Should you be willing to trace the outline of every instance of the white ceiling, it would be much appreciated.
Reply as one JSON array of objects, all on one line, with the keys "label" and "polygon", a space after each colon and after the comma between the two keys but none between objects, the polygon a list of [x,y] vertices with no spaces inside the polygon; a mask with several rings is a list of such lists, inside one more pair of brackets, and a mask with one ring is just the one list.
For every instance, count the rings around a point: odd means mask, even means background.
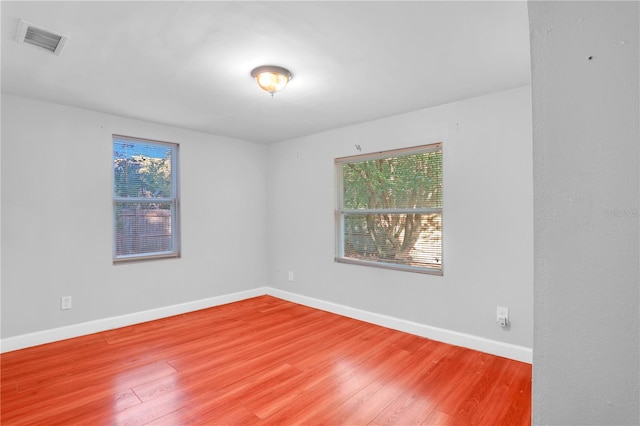
[{"label": "white ceiling", "polygon": [[[261,143],[279,141],[528,84],[530,80],[527,4],[523,1],[461,1],[251,2],[93,2],[19,2],[1,1],[2,92]],[[60,57],[14,40],[20,19],[71,36]],[[267,64],[286,66],[295,76],[284,91],[272,97],[259,89],[249,74],[254,67]]]}]

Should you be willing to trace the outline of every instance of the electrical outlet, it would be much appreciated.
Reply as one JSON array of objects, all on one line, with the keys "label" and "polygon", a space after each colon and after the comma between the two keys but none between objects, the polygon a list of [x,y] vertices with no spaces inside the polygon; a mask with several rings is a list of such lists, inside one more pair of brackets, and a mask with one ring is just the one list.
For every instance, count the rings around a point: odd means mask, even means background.
[{"label": "electrical outlet", "polygon": [[60,309],[63,310],[67,310],[72,308],[72,296],[62,296],[60,300]]},{"label": "electrical outlet", "polygon": [[293,282],[294,280],[294,272],[292,271],[288,271],[288,281]]},{"label": "electrical outlet", "polygon": [[497,306],[496,315],[496,322],[502,327],[506,327],[509,321],[508,318],[508,308],[499,306]]}]

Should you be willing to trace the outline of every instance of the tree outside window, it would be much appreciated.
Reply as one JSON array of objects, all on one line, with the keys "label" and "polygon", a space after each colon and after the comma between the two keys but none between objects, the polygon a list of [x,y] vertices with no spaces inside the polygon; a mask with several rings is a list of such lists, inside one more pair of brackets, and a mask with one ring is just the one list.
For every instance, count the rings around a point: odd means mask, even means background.
[{"label": "tree outside window", "polygon": [[177,179],[176,172],[178,145],[119,136],[113,136],[113,194],[114,216],[114,260],[128,260],[155,257],[178,256],[177,225]]},{"label": "tree outside window", "polygon": [[442,148],[440,143],[413,148],[337,159],[338,186],[337,233],[338,246],[337,261],[429,273],[442,274]]}]

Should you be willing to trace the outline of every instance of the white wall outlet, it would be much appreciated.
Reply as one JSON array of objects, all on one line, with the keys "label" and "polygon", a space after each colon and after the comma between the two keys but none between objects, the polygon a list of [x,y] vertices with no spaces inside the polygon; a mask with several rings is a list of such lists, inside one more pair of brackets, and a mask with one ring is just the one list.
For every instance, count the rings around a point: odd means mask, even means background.
[{"label": "white wall outlet", "polygon": [[288,271],[288,281],[293,282],[294,280],[294,272],[292,271]]},{"label": "white wall outlet", "polygon": [[497,306],[496,315],[496,322],[502,327],[506,327],[509,321],[508,318],[508,308],[499,306]]},{"label": "white wall outlet", "polygon": [[72,296],[62,296],[60,300],[60,309],[63,310],[67,310],[72,308]]}]

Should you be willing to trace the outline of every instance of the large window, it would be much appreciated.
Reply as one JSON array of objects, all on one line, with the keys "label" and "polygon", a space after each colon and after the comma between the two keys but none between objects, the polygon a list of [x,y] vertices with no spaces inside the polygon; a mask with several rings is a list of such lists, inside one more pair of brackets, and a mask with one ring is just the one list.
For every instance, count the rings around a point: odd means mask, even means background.
[{"label": "large window", "polygon": [[179,256],[178,219],[178,145],[113,135],[113,186],[114,238],[113,261],[133,260],[162,257],[175,257]]},{"label": "large window", "polygon": [[336,213],[337,261],[442,275],[442,145],[439,143],[412,148],[335,159],[338,182],[338,196]]}]

